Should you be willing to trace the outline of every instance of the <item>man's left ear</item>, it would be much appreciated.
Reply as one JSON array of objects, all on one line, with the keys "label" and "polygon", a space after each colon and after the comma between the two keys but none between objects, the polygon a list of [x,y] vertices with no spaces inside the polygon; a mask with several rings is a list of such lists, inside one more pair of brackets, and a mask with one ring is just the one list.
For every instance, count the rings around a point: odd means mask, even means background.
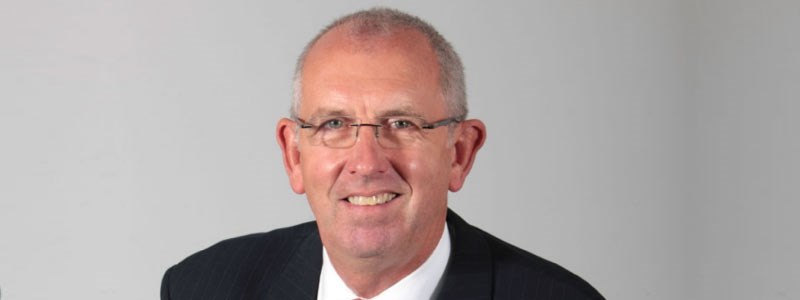
[{"label": "man's left ear", "polygon": [[449,190],[455,192],[461,189],[467,176],[470,171],[478,151],[484,143],[486,138],[486,127],[480,120],[474,119],[466,120],[460,123],[461,129],[457,136],[453,147],[454,155],[451,166]]}]

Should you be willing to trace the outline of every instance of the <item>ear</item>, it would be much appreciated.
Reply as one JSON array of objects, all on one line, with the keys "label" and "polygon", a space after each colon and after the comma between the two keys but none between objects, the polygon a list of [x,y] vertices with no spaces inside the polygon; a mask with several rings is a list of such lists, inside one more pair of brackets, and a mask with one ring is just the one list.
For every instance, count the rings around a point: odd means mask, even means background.
[{"label": "ear", "polygon": [[283,118],[277,123],[276,134],[277,141],[280,146],[282,153],[284,166],[290,181],[290,184],[294,192],[298,194],[302,194],[305,192],[303,182],[302,169],[300,165],[300,154],[297,143],[296,135],[295,122],[287,118]]},{"label": "ear", "polygon": [[461,122],[459,125],[462,129],[457,134],[455,142],[453,147],[454,155],[451,165],[450,181],[449,186],[450,191],[455,192],[461,189],[467,176],[470,171],[478,151],[484,143],[486,138],[486,129],[484,124],[479,120],[473,119]]}]

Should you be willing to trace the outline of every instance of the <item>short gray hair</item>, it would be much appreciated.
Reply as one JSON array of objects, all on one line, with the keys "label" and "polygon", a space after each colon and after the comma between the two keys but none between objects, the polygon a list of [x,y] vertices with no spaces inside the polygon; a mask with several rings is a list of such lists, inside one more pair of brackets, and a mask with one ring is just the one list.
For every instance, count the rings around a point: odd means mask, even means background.
[{"label": "short gray hair", "polygon": [[390,8],[377,7],[367,10],[359,11],[339,18],[327,26],[308,43],[299,57],[296,65],[293,83],[293,97],[290,112],[291,117],[296,118],[298,113],[301,100],[302,76],[302,70],[308,53],[320,38],[333,29],[343,25],[349,26],[348,34],[361,39],[366,39],[379,36],[386,36],[403,29],[410,29],[418,31],[424,35],[435,52],[440,71],[439,82],[442,95],[445,100],[449,115],[456,117],[466,117],[468,111],[463,66],[459,57],[449,42],[429,24],[418,17]]}]

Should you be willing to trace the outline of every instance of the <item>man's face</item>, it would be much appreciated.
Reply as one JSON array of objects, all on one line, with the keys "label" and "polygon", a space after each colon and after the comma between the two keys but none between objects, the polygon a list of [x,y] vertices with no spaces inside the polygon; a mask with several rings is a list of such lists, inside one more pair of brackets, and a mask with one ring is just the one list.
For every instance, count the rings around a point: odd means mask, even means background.
[{"label": "man's face", "polygon": [[[387,149],[380,145],[372,127],[361,127],[359,137],[351,148],[337,149],[311,143],[308,137],[299,129],[296,147],[283,150],[297,153],[295,158],[287,158],[287,163],[294,166],[290,173],[293,189],[299,193],[305,192],[318,224],[323,243],[331,254],[362,258],[375,258],[387,263],[407,263],[421,252],[429,252],[436,245],[444,227],[448,190],[454,177],[452,167],[456,154],[452,139],[448,139],[448,126],[426,131],[420,140],[403,148]],[[321,38],[307,56],[302,77],[302,101],[297,116],[304,120],[317,120],[329,115],[345,115],[363,123],[376,123],[382,118],[399,114],[420,117],[429,122],[450,118],[439,87],[439,71],[434,54],[420,33],[409,31],[357,45],[335,29]],[[356,205],[347,200],[353,197],[375,197],[391,200],[377,205]],[[456,135],[461,128],[454,128]]]}]

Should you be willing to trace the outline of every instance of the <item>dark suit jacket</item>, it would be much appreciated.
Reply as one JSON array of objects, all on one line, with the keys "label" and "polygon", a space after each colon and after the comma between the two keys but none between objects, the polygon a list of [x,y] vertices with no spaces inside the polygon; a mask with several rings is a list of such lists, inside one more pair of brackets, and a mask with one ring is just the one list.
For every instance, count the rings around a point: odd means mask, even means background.
[{"label": "dark suit jacket", "polygon": [[[161,298],[177,300],[188,299],[316,299],[322,260],[322,247],[316,223],[310,222],[295,226],[226,240],[192,255],[166,271],[161,285]],[[452,211],[448,211],[447,220],[451,242],[451,252],[448,264],[441,282],[437,299],[604,299],[601,295],[585,281],[561,267],[507,243],[467,223]]]}]

